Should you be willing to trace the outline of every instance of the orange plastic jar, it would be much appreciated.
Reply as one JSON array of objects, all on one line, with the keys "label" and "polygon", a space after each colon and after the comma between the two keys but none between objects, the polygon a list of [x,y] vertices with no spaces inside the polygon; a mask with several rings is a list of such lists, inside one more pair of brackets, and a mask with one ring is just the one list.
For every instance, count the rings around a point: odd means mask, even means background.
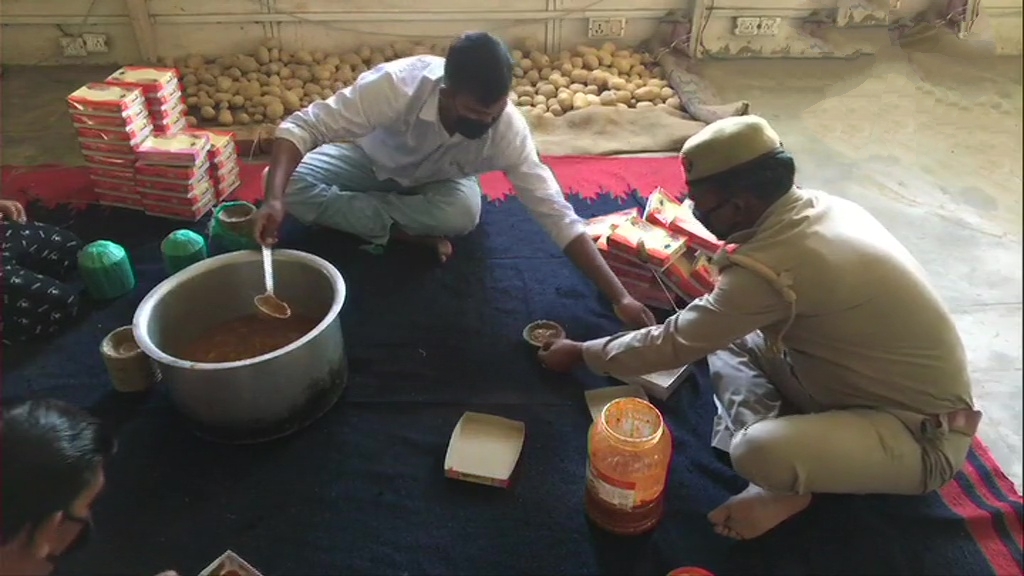
[{"label": "orange plastic jar", "polygon": [[588,515],[595,524],[610,532],[621,535],[637,535],[653,529],[660,520],[664,511],[664,493],[672,451],[671,433],[666,429],[661,413],[650,402],[637,398],[619,398],[608,404],[590,428],[588,443],[589,456],[585,504]]}]

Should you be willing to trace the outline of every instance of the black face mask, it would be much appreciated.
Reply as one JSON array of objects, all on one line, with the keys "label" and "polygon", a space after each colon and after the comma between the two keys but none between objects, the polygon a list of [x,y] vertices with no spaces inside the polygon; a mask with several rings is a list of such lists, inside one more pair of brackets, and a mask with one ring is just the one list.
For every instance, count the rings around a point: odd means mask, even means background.
[{"label": "black face mask", "polygon": [[55,565],[61,559],[85,547],[92,539],[94,528],[91,517],[80,517],[66,511],[64,515],[64,520],[68,522],[80,524],[81,528],[73,540],[57,555],[52,555],[47,558],[48,562]]},{"label": "black face mask", "polygon": [[695,218],[700,223],[720,240],[724,240],[733,233],[723,230],[716,230],[710,220],[712,215],[729,203],[729,200],[724,200],[711,208],[707,211],[699,211],[696,206],[692,206],[692,211]]},{"label": "black face mask", "polygon": [[493,124],[461,116],[455,119],[454,126],[455,132],[468,139],[475,140],[481,138],[489,131]]}]

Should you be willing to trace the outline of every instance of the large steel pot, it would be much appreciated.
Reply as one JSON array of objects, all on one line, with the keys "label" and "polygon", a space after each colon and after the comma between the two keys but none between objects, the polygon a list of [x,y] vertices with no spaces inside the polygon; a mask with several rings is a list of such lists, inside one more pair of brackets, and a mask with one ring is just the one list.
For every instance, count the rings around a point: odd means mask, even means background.
[{"label": "large steel pot", "polygon": [[264,291],[261,255],[257,251],[239,251],[213,257],[190,266],[163,281],[144,298],[134,316],[133,331],[140,348],[156,362],[173,402],[199,436],[230,443],[260,442],[284,436],[309,424],[335,404],[347,381],[348,369],[339,315],[346,297],[346,287],[340,272],[327,261],[307,253],[290,250],[274,250],[275,293],[292,307],[294,313],[322,319],[315,329],[287,347],[251,359],[227,363],[197,363],[175,358],[174,352],[218,323],[256,312],[252,298]]}]

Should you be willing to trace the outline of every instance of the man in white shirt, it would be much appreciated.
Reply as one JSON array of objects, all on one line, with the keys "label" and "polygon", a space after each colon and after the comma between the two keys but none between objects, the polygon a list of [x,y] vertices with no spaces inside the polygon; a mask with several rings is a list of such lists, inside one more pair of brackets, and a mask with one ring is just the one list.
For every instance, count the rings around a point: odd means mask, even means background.
[{"label": "man in white shirt", "polygon": [[319,225],[354,234],[375,245],[385,245],[392,237],[433,245],[443,263],[453,250],[448,238],[468,233],[478,225],[481,209],[480,174],[504,170],[523,204],[576,266],[585,273],[612,303],[619,318],[634,328],[655,322],[649,310],[630,296],[602,259],[549,169],[541,162],[525,118],[507,102],[514,68],[507,46],[488,33],[468,33],[453,42],[446,58],[427,55],[410,57],[382,64],[362,74],[355,84],[289,117],[278,127],[265,186],[265,201],[257,215],[256,236],[261,243],[273,244],[285,211],[306,225]]}]

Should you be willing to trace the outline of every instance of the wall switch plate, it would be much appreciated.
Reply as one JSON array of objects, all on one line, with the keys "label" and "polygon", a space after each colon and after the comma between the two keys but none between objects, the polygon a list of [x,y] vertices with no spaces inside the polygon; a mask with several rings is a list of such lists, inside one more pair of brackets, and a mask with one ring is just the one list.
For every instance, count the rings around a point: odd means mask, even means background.
[{"label": "wall switch plate", "polygon": [[65,57],[84,57],[88,55],[86,48],[85,42],[81,37],[69,36],[61,36],[59,39],[60,46]]},{"label": "wall switch plate", "polygon": [[737,17],[735,20],[734,35],[739,36],[753,36],[757,35],[759,30],[761,19],[756,17]]},{"label": "wall switch plate", "polygon": [[625,34],[625,18],[589,18],[588,35],[589,38],[622,38]]},{"label": "wall switch plate", "polygon": [[780,32],[781,22],[781,18],[777,17],[762,17],[759,22],[758,31],[759,35],[777,36]]},{"label": "wall switch plate", "polygon": [[106,34],[91,33],[83,33],[81,37],[85,43],[86,51],[90,53],[106,53],[109,51]]}]

